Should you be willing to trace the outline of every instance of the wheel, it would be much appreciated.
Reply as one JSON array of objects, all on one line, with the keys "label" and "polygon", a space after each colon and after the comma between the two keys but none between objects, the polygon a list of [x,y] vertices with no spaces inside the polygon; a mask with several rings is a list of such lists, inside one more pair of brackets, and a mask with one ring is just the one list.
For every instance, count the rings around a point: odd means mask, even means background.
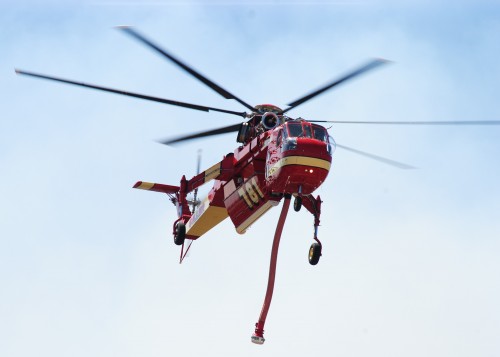
[{"label": "wheel", "polygon": [[297,198],[296,196],[294,200],[294,204],[293,206],[295,211],[298,212],[299,212],[302,206],[302,197],[297,196]]},{"label": "wheel", "polygon": [[309,262],[311,265],[315,265],[318,263],[321,256],[321,252],[322,248],[320,244],[318,243],[314,243],[310,246],[309,253],[308,259],[309,257]]},{"label": "wheel", "polygon": [[174,242],[177,245],[181,245],[183,244],[185,239],[186,229],[185,224],[182,222],[178,222],[175,227]]}]

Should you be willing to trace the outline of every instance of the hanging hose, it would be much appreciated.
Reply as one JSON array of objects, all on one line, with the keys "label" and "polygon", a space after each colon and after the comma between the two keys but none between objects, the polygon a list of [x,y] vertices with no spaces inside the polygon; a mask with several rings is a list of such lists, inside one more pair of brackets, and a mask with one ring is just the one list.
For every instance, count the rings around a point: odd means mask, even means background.
[{"label": "hanging hose", "polygon": [[271,303],[274,287],[276,268],[279,245],[282,232],[290,204],[291,196],[292,195],[286,194],[282,209],[276,229],[273,242],[270,264],[268,282],[264,303],[258,321],[255,325],[256,326],[255,331],[251,338],[251,341],[256,344],[262,344],[266,341],[263,336],[264,332],[264,326],[269,308]]}]

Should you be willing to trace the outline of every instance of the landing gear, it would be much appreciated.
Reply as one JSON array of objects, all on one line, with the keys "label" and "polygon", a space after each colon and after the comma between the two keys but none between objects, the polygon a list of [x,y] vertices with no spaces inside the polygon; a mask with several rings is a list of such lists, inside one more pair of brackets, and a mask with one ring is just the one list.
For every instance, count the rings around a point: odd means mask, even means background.
[{"label": "landing gear", "polygon": [[314,234],[313,238],[315,242],[311,245],[309,250],[308,257],[309,263],[312,265],[317,265],[322,254],[322,245],[318,237],[318,228],[320,224],[321,206],[321,200],[319,196],[315,198],[310,194],[306,195],[297,195],[294,202],[294,208],[297,212],[303,204],[306,209],[313,214],[314,220]]},{"label": "landing gear", "polygon": [[315,242],[310,246],[308,258],[309,262],[311,265],[315,265],[318,263],[321,256],[321,252],[322,248],[321,244]]},{"label": "landing gear", "polygon": [[294,202],[293,206],[295,211],[298,212],[301,210],[302,206],[302,197],[298,196],[296,196],[294,200]]},{"label": "landing gear", "polygon": [[186,229],[185,225],[182,221],[178,221],[175,226],[174,237],[174,243],[177,245],[183,245],[185,238],[186,233]]}]

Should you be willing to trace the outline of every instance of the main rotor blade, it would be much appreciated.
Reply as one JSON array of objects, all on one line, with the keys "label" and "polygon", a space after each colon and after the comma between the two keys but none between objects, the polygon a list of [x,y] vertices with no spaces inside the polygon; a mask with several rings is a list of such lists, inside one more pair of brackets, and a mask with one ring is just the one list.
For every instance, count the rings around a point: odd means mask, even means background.
[{"label": "main rotor blade", "polygon": [[185,71],[227,99],[234,99],[247,108],[254,111],[254,107],[237,97],[213,82],[169,53],[162,49],[140,34],[132,28],[128,26],[120,26],[117,28],[124,31],[128,34],[156,51],[177,65]]},{"label": "main rotor blade", "polygon": [[99,90],[113,93],[123,95],[161,103],[193,109],[207,112],[214,111],[246,117],[246,113],[204,106],[193,104],[177,101],[130,92],[109,88],[81,82],[74,81],[46,75],[15,69],[17,74],[25,75],[69,84]]},{"label": "main rotor blade", "polygon": [[318,123],[326,123],[349,124],[368,124],[397,125],[500,125],[500,120],[480,121],[332,121],[312,120],[308,120],[309,122]]},{"label": "main rotor blade", "polygon": [[228,126],[211,130],[174,138],[158,142],[163,144],[168,145],[179,143],[185,141],[216,135],[239,131],[241,124],[235,124]]},{"label": "main rotor blade", "polygon": [[308,94],[288,104],[290,107],[285,109],[283,112],[284,113],[315,97],[332,88],[340,84],[361,74],[377,67],[383,64],[389,63],[389,61],[382,59],[374,59],[363,66],[354,71],[349,73],[338,79],[337,79],[323,87]]},{"label": "main rotor blade", "polygon": [[376,155],[372,154],[352,148],[338,144],[336,144],[336,146],[343,149],[369,158],[401,169],[415,169],[415,167],[393,160]]}]

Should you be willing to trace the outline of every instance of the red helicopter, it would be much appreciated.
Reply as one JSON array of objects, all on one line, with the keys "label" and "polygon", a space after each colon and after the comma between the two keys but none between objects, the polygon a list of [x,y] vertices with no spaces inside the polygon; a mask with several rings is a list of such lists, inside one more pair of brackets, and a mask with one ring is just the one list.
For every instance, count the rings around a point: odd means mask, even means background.
[{"label": "red helicopter", "polygon": [[[177,209],[177,219],[173,221],[172,232],[174,244],[181,246],[180,263],[186,257],[192,242],[198,239],[226,218],[230,218],[239,234],[244,234],[248,228],[273,207],[284,201],[275,232],[272,248],[268,282],[264,303],[251,340],[255,344],[264,344],[264,326],[273,294],[277,256],[281,235],[292,197],[294,210],[298,212],[302,206],[313,215],[313,241],[308,254],[309,263],[316,266],[322,254],[322,244],[318,238],[322,201],[320,196],[313,196],[314,191],[323,184],[329,173],[333,153],[337,147],[404,169],[413,168],[405,164],[348,147],[336,144],[325,128],[317,123],[441,125],[498,125],[500,121],[437,121],[403,122],[316,121],[288,117],[287,112],[342,83],[389,62],[381,59],[374,59],[359,68],[292,102],[284,110],[272,104],[250,105],[213,82],[146,38],[131,27],[123,26],[118,28],[160,54],[225,98],[236,100],[251,112],[239,112],[144,95],[35,73],[16,69],[16,73],[163,103],[207,112],[213,111],[240,116],[246,120],[242,123],[171,139],[161,142],[168,145],[199,138],[232,132],[237,133],[236,140],[240,145],[219,162],[189,179],[183,175],[178,186],[138,181],[133,188],[166,193]],[[197,200],[198,187],[214,180],[213,187],[203,201]],[[191,192],[193,197],[187,198]]]}]

